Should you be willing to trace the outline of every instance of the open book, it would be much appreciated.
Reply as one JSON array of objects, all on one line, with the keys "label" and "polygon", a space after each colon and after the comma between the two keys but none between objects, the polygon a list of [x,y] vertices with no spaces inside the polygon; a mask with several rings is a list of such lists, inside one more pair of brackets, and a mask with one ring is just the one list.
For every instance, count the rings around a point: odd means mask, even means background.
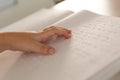
[{"label": "open book", "polygon": [[[76,13],[69,16],[51,25],[64,27],[72,30],[72,38],[67,40],[61,39],[55,41],[51,44],[50,45],[55,47],[57,51],[58,52],[54,55],[50,56],[42,56],[35,54],[23,54],[20,52],[13,52],[9,51],[3,52],[5,54],[12,55],[12,53],[15,55],[19,55],[19,57],[15,58],[16,56],[12,57],[16,60],[8,70],[5,75],[4,74],[3,80],[106,80],[108,79],[115,74],[120,70],[120,22],[120,18],[115,17],[111,17],[99,15],[88,11],[83,11]],[[22,27],[11,26],[11,29],[15,29],[22,28]],[[39,26],[32,26],[33,31],[35,27],[39,28],[37,27]],[[3,29],[3,31],[7,31],[7,29]],[[10,52],[11,54],[8,53]]]}]

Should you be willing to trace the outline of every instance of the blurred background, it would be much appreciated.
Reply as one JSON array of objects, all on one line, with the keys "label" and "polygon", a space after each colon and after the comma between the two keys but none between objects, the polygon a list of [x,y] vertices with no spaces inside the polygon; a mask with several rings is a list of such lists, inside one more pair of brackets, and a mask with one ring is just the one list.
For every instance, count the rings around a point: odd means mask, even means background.
[{"label": "blurred background", "polygon": [[0,0],[0,28],[1,28],[10,24],[18,20],[23,18],[24,17],[33,13],[36,11],[40,10],[42,8],[47,8],[51,7],[60,2],[64,0]]}]

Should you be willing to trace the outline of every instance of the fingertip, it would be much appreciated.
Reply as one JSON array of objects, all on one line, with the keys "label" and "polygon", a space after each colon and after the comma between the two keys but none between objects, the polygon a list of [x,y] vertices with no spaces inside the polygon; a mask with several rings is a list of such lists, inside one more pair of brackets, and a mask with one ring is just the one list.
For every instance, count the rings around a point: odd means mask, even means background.
[{"label": "fingertip", "polygon": [[49,55],[55,54],[55,52],[56,52],[54,48],[48,45],[43,44],[41,43],[40,47],[40,51],[42,54]]},{"label": "fingertip", "polygon": [[54,52],[56,52],[54,48],[50,48],[48,51],[48,53],[52,55],[56,53]]},{"label": "fingertip", "polygon": [[66,33],[65,32],[64,37],[67,39],[71,38],[72,34],[71,36],[71,31],[70,31]]}]

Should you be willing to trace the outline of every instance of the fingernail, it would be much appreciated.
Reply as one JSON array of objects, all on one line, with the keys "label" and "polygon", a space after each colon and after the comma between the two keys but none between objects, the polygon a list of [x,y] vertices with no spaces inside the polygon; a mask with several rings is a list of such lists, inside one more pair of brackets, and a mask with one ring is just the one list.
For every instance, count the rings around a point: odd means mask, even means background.
[{"label": "fingernail", "polygon": [[53,49],[49,49],[49,54],[54,54],[55,52],[55,50]]}]

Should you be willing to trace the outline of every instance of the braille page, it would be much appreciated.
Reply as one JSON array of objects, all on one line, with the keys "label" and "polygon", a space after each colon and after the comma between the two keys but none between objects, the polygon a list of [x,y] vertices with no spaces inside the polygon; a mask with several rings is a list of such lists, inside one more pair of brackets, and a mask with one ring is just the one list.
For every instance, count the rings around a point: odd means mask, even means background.
[{"label": "braille page", "polygon": [[[102,80],[100,79],[105,80],[112,76],[114,74],[119,70],[120,70],[120,64],[117,63],[120,63],[120,37],[119,39],[120,33],[120,18],[114,17],[103,16],[97,15],[93,13],[89,12],[85,11],[87,12],[82,12],[84,13],[84,17],[79,16],[75,15],[72,19],[68,18],[67,19],[56,24],[54,25],[61,26],[70,26],[70,28],[72,31],[73,35],[71,40],[71,44],[72,48],[70,46],[70,53],[78,56],[80,58],[73,58],[78,62],[86,60],[85,61],[87,62],[84,62],[78,63],[80,67],[83,65],[86,65],[81,68],[77,67],[79,68],[76,69],[81,70],[77,73],[80,74],[82,74],[81,78],[80,75],[78,77],[76,80]],[[64,45],[68,45],[66,44],[64,43]],[[72,49],[75,51],[71,51]],[[86,22],[83,21],[86,20]],[[89,78],[87,76],[88,74]],[[92,17],[93,19],[90,18]],[[96,16],[98,17],[95,17]],[[83,71],[84,70],[86,71]]]},{"label": "braille page", "polygon": [[[67,28],[72,30],[72,35],[71,39],[66,40],[64,39],[59,39],[54,41],[50,43],[50,45],[56,48],[56,54],[51,56],[44,56],[36,54],[23,54],[18,60],[11,68],[7,74],[5,76],[3,80],[91,80],[98,80],[93,78],[102,71],[104,73],[108,66],[112,66],[112,63],[115,63],[120,57],[120,18],[110,17],[101,16],[87,11],[83,11],[85,12],[75,14],[62,20],[54,25],[59,26],[66,27],[67,25]],[[103,76],[101,80],[106,80]],[[109,75],[109,73],[108,73],[104,75]],[[116,68],[117,67],[113,67],[112,69]]]}]

